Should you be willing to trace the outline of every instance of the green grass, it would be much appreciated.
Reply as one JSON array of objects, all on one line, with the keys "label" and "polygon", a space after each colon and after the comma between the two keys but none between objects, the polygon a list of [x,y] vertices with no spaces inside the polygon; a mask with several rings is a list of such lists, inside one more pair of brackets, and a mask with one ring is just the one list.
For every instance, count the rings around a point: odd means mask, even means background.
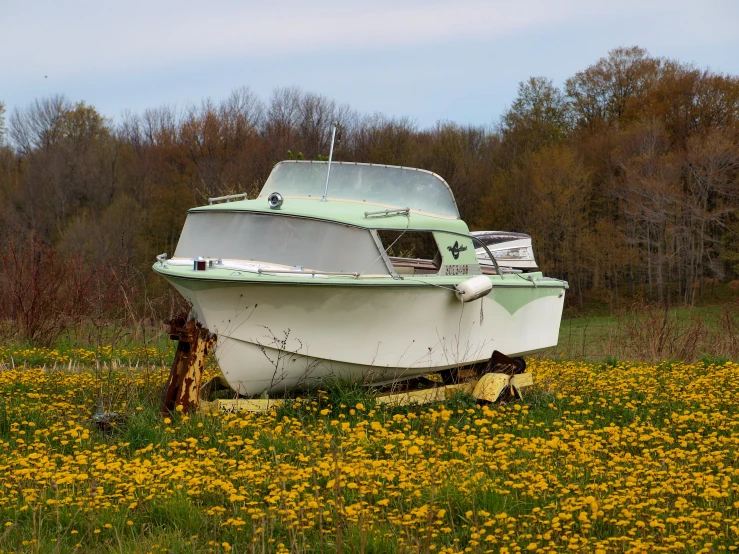
[{"label": "green grass", "polygon": [[[235,552],[428,552],[499,551],[503,547],[525,549],[535,543],[552,551],[566,551],[573,537],[588,542],[582,549],[593,551],[606,542],[621,552],[638,546],[636,539],[669,549],[670,539],[686,541],[684,551],[697,552],[709,544],[719,552],[737,538],[727,530],[696,533],[700,521],[739,523],[733,503],[739,501],[739,483],[732,468],[735,446],[737,367],[715,358],[690,366],[676,362],[646,366],[612,358],[596,365],[532,362],[537,384],[520,402],[481,407],[468,395],[455,395],[443,403],[429,406],[379,406],[372,390],[350,383],[336,383],[289,400],[268,414],[173,414],[166,421],[158,414],[162,382],[118,369],[101,382],[99,372],[17,370],[0,373],[0,482],[5,489],[0,506],[0,532],[0,552],[225,552],[224,543]],[[89,423],[101,387],[126,419],[110,433],[102,433]],[[642,534],[637,522],[657,521],[667,527],[661,534]],[[345,508],[361,504],[372,525],[364,525]],[[676,507],[678,495],[667,493],[675,477],[689,508]],[[706,497],[706,486],[720,482],[726,497]],[[69,473],[87,475],[71,484],[53,484]],[[239,516],[249,521],[239,528],[226,522]],[[411,515],[430,505],[430,517]],[[305,525],[292,524],[290,507]],[[247,517],[253,508],[261,514],[253,522]],[[69,438],[73,429],[89,437]],[[628,517],[620,512],[625,506],[634,513]],[[602,515],[590,511],[594,501]],[[310,507],[315,494],[320,508]],[[557,437],[562,447],[548,445]]]},{"label": "green grass", "polygon": [[[572,311],[566,312],[560,327],[558,346],[543,353],[543,357],[573,360],[599,361],[630,360],[661,361],[654,358],[650,350],[651,343],[656,341],[664,323],[665,312],[664,308],[643,306],[614,315],[592,315],[578,316]],[[695,344],[683,350],[693,354],[687,361],[707,359],[727,360],[736,359],[739,347],[739,306],[735,310],[733,304],[673,308],[666,310],[669,335],[663,358],[681,359],[677,348],[671,349],[670,341],[676,344],[695,339]],[[737,344],[733,344],[731,332],[736,333]],[[733,320],[727,325],[727,316]],[[692,331],[696,332],[695,337],[689,336]]]}]

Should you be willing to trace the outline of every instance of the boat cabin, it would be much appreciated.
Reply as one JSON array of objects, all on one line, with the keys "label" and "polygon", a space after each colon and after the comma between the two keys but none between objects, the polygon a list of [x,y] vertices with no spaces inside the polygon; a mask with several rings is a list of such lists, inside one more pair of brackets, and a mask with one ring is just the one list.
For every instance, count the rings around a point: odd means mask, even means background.
[{"label": "boat cabin", "polygon": [[[329,163],[310,161],[282,161],[275,166],[258,197],[252,200],[238,199],[241,195],[211,199],[209,205],[190,210],[171,264],[193,264],[194,270],[233,269],[270,275],[321,276],[351,276],[357,278],[387,278],[400,279],[408,275],[474,275],[483,273],[475,251],[475,245],[466,225],[460,218],[454,197],[448,185],[440,176],[425,170],[363,163],[335,162]],[[494,268],[487,267],[485,273],[494,272]],[[201,264],[192,263],[200,258]]]}]

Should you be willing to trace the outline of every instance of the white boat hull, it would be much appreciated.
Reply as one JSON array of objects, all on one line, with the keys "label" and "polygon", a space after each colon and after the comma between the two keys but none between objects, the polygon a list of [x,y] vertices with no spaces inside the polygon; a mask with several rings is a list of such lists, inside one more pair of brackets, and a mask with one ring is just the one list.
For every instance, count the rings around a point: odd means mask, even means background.
[{"label": "white boat hull", "polygon": [[178,291],[191,302],[200,322],[218,337],[215,354],[225,379],[231,388],[243,395],[259,395],[265,392],[278,393],[290,388],[313,385],[331,378],[376,382],[395,380],[486,360],[497,350],[512,357],[530,354],[556,345],[564,300],[564,289],[552,287],[495,287],[487,297],[467,303],[459,302],[453,290],[430,286],[326,286],[306,284],[274,284],[214,282],[168,278]]}]

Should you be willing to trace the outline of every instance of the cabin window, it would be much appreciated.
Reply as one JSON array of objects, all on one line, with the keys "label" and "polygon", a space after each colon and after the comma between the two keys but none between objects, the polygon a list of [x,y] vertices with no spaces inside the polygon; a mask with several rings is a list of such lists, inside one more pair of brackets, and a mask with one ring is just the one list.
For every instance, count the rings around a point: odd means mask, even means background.
[{"label": "cabin window", "polygon": [[260,214],[237,212],[204,211],[189,213],[175,252],[175,257],[186,258],[204,257],[259,262],[283,265],[289,268],[301,266],[305,269],[322,271],[390,275],[370,231],[329,222],[271,214]]},{"label": "cabin window", "polygon": [[[328,199],[333,198],[407,209],[458,219],[459,213],[451,190],[446,182],[439,176],[428,171],[419,169],[348,162],[334,162],[331,167]],[[295,197],[320,198],[324,193],[327,179],[328,165],[325,161],[282,161],[274,167],[259,196],[264,199],[273,192],[279,192],[286,197]]]},{"label": "cabin window", "polygon": [[441,264],[441,257],[436,241],[432,232],[422,231],[401,231],[379,230],[377,232],[381,242],[387,253],[395,271],[400,275],[438,274]]}]

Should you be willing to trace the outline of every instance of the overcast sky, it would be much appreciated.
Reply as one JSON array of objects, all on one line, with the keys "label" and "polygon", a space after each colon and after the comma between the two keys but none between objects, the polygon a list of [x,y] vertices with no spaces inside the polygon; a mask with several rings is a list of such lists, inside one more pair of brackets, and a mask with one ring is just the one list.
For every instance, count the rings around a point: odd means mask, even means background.
[{"label": "overcast sky", "polygon": [[156,0],[0,0],[0,98],[10,110],[38,98],[61,92],[74,101],[83,100],[116,121],[125,108],[137,112],[164,104],[182,107],[208,97],[216,101],[225,98],[232,89],[247,85],[266,100],[274,87],[292,85],[333,98],[363,112],[382,112],[390,116],[409,116],[425,127],[441,119],[482,126],[494,123],[514,98],[518,82],[535,75],[547,76],[558,84],[619,46],[640,45],[653,55],[670,57],[721,72],[739,74],[739,0],[517,0],[404,0],[344,1]]}]

